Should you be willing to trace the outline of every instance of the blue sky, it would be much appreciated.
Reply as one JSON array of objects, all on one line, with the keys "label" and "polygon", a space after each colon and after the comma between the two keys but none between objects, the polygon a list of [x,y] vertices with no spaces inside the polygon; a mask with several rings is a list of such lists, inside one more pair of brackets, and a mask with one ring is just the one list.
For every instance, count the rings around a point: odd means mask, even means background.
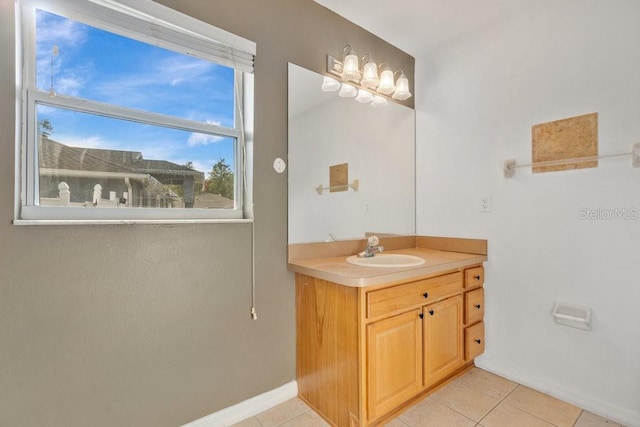
[{"label": "blue sky", "polygon": [[[37,58],[36,73],[37,87],[49,91],[52,77],[55,93],[90,99],[229,127],[233,127],[233,69],[210,62],[153,46],[104,31],[47,12],[37,11],[36,20]],[[223,158],[234,169],[233,139],[200,134],[106,118],[44,106],[38,108],[38,120],[48,119],[53,126],[52,139],[71,146],[138,151],[147,159],[166,160],[181,164],[191,161],[197,170],[208,172],[214,163]],[[57,56],[52,53],[57,46]]]}]

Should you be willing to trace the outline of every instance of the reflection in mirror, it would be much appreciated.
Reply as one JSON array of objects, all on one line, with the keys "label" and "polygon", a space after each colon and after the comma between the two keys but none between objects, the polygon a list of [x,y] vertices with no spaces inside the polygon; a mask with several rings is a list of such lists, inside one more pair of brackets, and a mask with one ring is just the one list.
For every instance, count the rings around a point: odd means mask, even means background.
[{"label": "reflection in mirror", "polygon": [[[321,92],[323,76],[289,63],[288,188],[289,244],[364,237],[366,232],[397,234],[415,234],[415,118],[414,109],[392,102],[386,108],[374,108],[370,105],[357,102],[352,98],[340,98],[336,92]],[[357,189],[349,188],[343,191],[317,190],[319,186],[329,187],[331,178],[336,182],[358,182]],[[330,177],[330,167],[344,164],[348,167],[333,168],[333,177]]]}]

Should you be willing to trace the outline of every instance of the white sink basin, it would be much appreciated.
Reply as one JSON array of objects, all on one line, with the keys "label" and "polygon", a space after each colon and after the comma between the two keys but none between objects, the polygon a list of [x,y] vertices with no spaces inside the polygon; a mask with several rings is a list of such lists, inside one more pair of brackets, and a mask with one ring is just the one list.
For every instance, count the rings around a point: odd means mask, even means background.
[{"label": "white sink basin", "polygon": [[413,267],[421,265],[425,263],[425,260],[419,257],[410,255],[400,254],[378,254],[374,256],[366,258],[361,258],[355,255],[347,258],[346,261],[351,264],[365,267],[388,268],[409,267]]}]

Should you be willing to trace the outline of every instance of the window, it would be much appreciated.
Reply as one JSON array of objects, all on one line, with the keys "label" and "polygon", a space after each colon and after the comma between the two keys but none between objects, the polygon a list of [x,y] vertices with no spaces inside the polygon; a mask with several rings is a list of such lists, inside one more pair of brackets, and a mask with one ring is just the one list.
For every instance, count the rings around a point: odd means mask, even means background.
[{"label": "window", "polygon": [[132,0],[109,1],[23,0],[21,12],[23,65],[22,70],[22,155],[19,218],[24,220],[163,219],[203,219],[242,218],[246,192],[246,150],[244,114],[249,105],[246,88],[251,86],[254,47],[252,43],[152,2],[144,3]]}]

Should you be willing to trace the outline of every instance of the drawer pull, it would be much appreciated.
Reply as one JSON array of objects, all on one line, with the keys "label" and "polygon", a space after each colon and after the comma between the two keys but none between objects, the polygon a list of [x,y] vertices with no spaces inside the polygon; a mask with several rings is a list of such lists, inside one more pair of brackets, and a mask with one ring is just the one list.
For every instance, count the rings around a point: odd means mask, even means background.
[{"label": "drawer pull", "polygon": [[481,344],[481,339],[476,339],[474,340],[477,344]]},{"label": "drawer pull", "polygon": [[426,293],[423,293],[423,297],[426,298],[428,298],[428,292],[424,292]]},{"label": "drawer pull", "polygon": [[429,313],[432,317],[434,314],[434,310],[429,310]]},{"label": "drawer pull", "polygon": [[422,313],[420,313],[419,316],[422,320],[424,318],[424,314]]},{"label": "drawer pull", "polygon": [[480,275],[475,275],[474,278],[476,280],[480,280]]},{"label": "drawer pull", "polygon": [[478,310],[479,308],[480,310],[481,306],[480,304],[476,304],[475,306]]}]

